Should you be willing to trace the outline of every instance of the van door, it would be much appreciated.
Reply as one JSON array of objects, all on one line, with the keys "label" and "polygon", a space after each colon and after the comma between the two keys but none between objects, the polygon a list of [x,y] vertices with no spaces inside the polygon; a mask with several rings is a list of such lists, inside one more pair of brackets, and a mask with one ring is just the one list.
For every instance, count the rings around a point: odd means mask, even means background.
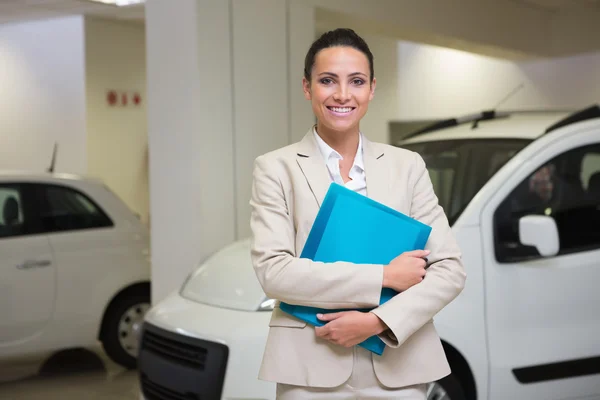
[{"label": "van door", "polygon": [[10,351],[17,351],[16,347],[24,344],[42,332],[52,318],[55,306],[56,270],[53,253],[47,237],[40,233],[32,214],[31,187],[15,183],[0,183],[0,354],[6,354]]},{"label": "van door", "polygon": [[[542,148],[514,174],[510,177],[482,211],[482,221],[486,284],[486,320],[489,338],[490,378],[490,399],[554,399],[585,398],[600,394],[600,142],[599,131],[566,136]],[[557,256],[543,258],[534,247],[521,245],[518,228],[520,217],[533,214],[547,215],[554,218],[559,232],[560,250]]]}]

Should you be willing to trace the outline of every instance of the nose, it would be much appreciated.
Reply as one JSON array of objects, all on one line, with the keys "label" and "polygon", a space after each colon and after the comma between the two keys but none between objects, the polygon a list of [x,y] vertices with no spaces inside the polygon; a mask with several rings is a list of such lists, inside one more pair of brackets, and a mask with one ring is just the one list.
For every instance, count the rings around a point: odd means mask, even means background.
[{"label": "nose", "polygon": [[338,87],[336,91],[333,96],[334,100],[342,104],[347,102],[351,100],[351,95],[347,84],[341,83]]}]

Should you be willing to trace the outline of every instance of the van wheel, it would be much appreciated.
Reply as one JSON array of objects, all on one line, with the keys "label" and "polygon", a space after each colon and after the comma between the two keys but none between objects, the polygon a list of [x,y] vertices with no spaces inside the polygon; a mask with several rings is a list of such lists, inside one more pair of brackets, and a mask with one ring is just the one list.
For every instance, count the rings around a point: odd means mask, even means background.
[{"label": "van wheel", "polygon": [[111,306],[107,313],[102,335],[101,340],[105,351],[110,358],[115,362],[129,369],[135,368],[137,364],[137,360],[140,331],[146,313],[150,307],[150,299],[149,294],[131,293],[121,298]]},{"label": "van wheel", "polygon": [[458,379],[452,373],[440,380],[427,385],[427,400],[466,400],[462,387]]}]

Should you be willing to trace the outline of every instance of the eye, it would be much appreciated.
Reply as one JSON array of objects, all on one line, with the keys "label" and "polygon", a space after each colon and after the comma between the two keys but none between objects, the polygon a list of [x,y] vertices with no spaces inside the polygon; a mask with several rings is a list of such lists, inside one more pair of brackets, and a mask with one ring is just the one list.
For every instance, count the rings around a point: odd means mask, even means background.
[{"label": "eye", "polygon": [[352,83],[358,86],[362,85],[366,82],[363,79],[357,78],[353,80]]},{"label": "eye", "polygon": [[333,84],[333,80],[330,78],[322,78],[320,81],[320,83],[327,85],[331,84],[332,82]]}]

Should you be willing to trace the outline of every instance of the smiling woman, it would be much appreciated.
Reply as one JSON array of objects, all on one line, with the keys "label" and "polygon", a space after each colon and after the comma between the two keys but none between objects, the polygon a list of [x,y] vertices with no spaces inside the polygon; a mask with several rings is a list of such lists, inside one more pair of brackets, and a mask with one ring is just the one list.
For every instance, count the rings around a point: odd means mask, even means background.
[{"label": "smiling woman", "polygon": [[341,172],[345,182],[350,179],[344,172],[350,169],[359,141],[359,123],[367,112],[369,103],[374,97],[376,82],[374,77],[373,56],[365,42],[357,35],[345,30],[338,30],[317,40],[306,55],[303,83],[303,88],[306,99],[311,101],[313,111],[318,121],[315,129],[321,139],[333,148],[340,148],[342,157],[347,161],[341,165]]},{"label": "smiling woman", "polygon": [[[251,227],[253,235],[251,253],[254,270],[265,294],[275,302],[259,378],[277,383],[277,399],[305,399],[366,398],[373,399],[426,399],[426,382],[436,381],[451,373],[448,362],[431,319],[462,291],[465,279],[460,254],[443,210],[439,204],[422,158],[415,152],[369,141],[359,127],[375,94],[376,80],[374,75],[373,56],[364,40],[350,29],[338,29],[324,34],[313,43],[306,56],[302,85],[305,98],[310,101],[317,121],[300,142],[258,157],[255,162],[253,178]],[[400,254],[386,265],[369,265],[344,262],[322,263],[299,257],[326,193],[332,181],[431,226],[432,230],[426,249]],[[318,316],[326,324],[316,328],[282,311],[279,302],[328,310],[337,309],[363,310],[328,313]],[[383,356],[374,355],[357,344],[376,334],[387,345]],[[379,305],[382,288],[390,288],[400,293],[383,305]]]}]

